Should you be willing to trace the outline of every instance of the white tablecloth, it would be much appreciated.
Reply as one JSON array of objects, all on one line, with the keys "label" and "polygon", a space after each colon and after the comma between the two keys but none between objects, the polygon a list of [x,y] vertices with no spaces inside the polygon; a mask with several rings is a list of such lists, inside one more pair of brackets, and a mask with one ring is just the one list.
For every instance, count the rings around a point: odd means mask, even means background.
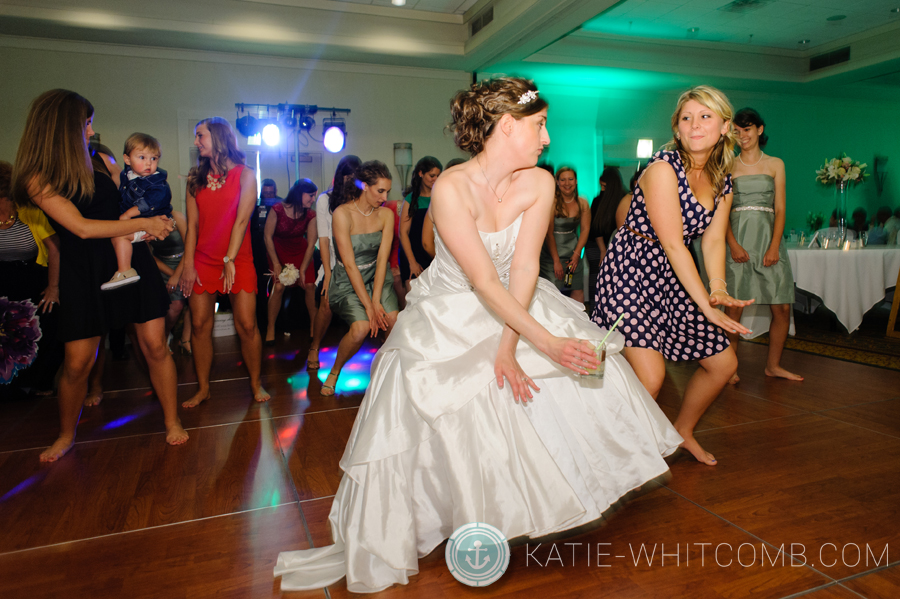
[{"label": "white tablecloth", "polygon": [[[896,285],[900,264],[900,248],[872,247],[854,250],[832,250],[789,248],[788,252],[797,288],[818,297],[827,308],[832,311],[849,332],[856,330],[861,324],[864,314],[883,299],[887,289]],[[771,315],[768,306],[751,306],[744,310],[741,322],[754,332],[746,337],[755,337],[768,331]]]}]

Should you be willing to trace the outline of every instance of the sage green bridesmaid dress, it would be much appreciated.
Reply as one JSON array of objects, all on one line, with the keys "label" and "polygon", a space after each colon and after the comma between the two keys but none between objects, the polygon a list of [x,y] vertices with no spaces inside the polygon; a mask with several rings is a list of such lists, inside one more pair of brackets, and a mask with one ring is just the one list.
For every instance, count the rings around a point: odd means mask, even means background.
[{"label": "sage green bridesmaid dress", "polygon": [[[557,252],[564,269],[578,242],[578,230],[581,220],[580,216],[573,217],[554,217],[554,235],[557,248]],[[540,276],[548,280],[561,290],[565,287],[563,280],[557,279],[554,273],[552,257],[545,242],[540,257]],[[579,259],[577,267],[573,275],[572,289],[583,289],[584,271],[583,261]]]},{"label": "sage green bridesmaid dress", "polygon": [[755,304],[792,304],[794,300],[794,284],[792,271],[785,244],[780,243],[778,263],[768,267],[764,265],[764,256],[771,242],[774,229],[775,180],[767,174],[742,175],[733,179],[734,190],[732,210],[730,216],[732,231],[737,241],[747,252],[750,258],[747,262],[739,263],[733,261],[730,250],[726,248],[726,276],[729,293],[733,297],[741,299],[756,299]]},{"label": "sage green bridesmaid dress", "polygon": [[[329,301],[332,311],[350,324],[357,321],[367,321],[368,317],[364,307],[352,286],[336,245],[337,261],[332,276],[328,293]],[[370,233],[353,235],[351,239],[356,263],[365,284],[366,290],[371,296],[377,267],[377,257],[382,238],[381,230]],[[399,310],[397,298],[393,288],[393,280],[390,268],[386,268],[380,303],[387,313]]]}]

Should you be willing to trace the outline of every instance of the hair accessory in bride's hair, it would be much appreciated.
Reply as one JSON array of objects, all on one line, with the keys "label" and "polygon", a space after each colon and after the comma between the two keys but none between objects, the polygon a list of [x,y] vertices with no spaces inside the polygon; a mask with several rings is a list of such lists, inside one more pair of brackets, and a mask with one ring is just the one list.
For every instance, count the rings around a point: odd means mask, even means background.
[{"label": "hair accessory in bride's hair", "polygon": [[520,95],[518,102],[519,105],[524,105],[529,103],[537,99],[538,94],[538,90],[530,90]]}]

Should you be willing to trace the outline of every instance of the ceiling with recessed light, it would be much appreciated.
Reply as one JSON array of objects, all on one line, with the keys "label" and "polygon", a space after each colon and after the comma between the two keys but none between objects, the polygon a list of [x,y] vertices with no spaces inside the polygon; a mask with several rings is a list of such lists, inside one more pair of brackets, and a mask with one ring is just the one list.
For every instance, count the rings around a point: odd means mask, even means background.
[{"label": "ceiling with recessed light", "polygon": [[814,49],[840,39],[869,31],[887,25],[900,23],[900,12],[890,12],[900,6],[897,0],[746,0],[625,0],[582,25],[582,30],[632,37],[674,40],[696,40],[795,50],[801,40],[808,40],[808,44],[799,44]]},{"label": "ceiling with recessed light", "polygon": [[[602,85],[610,73],[633,73],[619,78],[626,86],[628,81],[674,82],[697,76],[745,87],[762,82],[770,85],[805,86],[826,81],[830,84],[874,83],[876,88],[895,88],[900,67],[900,11],[900,0],[475,0],[406,0],[404,7],[393,4],[402,0],[190,0],[1,0],[0,5],[0,48],[17,44],[16,40],[52,39],[153,48],[178,49],[479,72],[528,68],[552,75],[561,64],[571,85]],[[846,60],[814,69],[811,59],[837,50]]]},{"label": "ceiling with recessed light", "polygon": [[476,0],[339,0],[337,1],[358,4],[389,7],[394,6],[401,6],[406,9],[441,13],[462,15],[478,1]]}]

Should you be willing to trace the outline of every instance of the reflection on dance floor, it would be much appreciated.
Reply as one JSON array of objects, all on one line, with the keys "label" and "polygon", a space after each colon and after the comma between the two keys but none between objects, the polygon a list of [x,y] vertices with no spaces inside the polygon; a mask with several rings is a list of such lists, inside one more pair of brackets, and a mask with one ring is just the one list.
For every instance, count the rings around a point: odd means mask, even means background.
[{"label": "reflection on dance floor", "polygon": [[[217,338],[211,401],[193,410],[179,410],[191,440],[179,447],[166,446],[159,406],[135,363],[113,363],[101,405],[84,411],[75,448],[57,464],[40,464],[36,456],[55,438],[58,416],[54,397],[0,406],[0,597],[56,597],[62,584],[71,597],[282,597],[272,571],[278,552],[331,543],[328,513],[341,476],[338,464],[362,399],[376,346],[368,342],[343,371],[335,398],[319,395],[343,330],[327,336],[319,372],[306,372],[306,341],[299,335],[281,341],[263,355],[264,384],[273,396],[266,404],[253,403],[235,339]],[[785,366],[816,374],[800,384],[753,375],[765,366],[766,347],[742,343],[739,349],[741,384],[726,389],[700,422],[697,434],[721,462],[711,469],[679,455],[670,460],[672,479],[625,506],[603,526],[575,538],[555,539],[563,562],[547,561],[549,546],[514,547],[509,569],[499,581],[478,592],[486,597],[522,595],[715,598],[784,597],[813,591],[812,597],[900,597],[900,530],[896,525],[898,498],[896,486],[884,483],[900,478],[900,373],[787,350]],[[378,597],[463,597],[473,593],[449,576],[441,548],[420,561],[420,571],[406,587],[388,589]],[[659,401],[667,415],[674,418],[693,365],[671,365]],[[773,550],[785,543],[803,545],[807,564],[747,564],[754,548],[759,562],[762,543]],[[190,357],[176,356],[181,401],[196,389]],[[598,568],[597,552],[629,556],[642,547],[648,552],[658,548],[652,565],[607,556],[608,568]],[[839,553],[853,543],[879,557],[888,545],[890,565]],[[349,596],[342,582],[329,589],[330,597]],[[326,597],[321,591],[284,595],[292,597]],[[721,543],[720,563],[715,564],[714,548]],[[705,566],[698,551],[707,542]],[[828,561],[819,563],[820,547]]]}]

